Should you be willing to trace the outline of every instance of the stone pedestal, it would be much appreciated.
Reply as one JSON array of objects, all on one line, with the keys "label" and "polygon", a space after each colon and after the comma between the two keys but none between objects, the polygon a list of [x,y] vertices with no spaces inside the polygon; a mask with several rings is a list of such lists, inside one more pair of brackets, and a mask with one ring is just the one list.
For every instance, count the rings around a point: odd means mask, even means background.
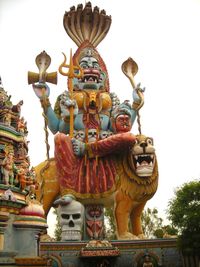
[{"label": "stone pedestal", "polygon": [[0,266],[7,267],[11,267],[16,266],[15,261],[16,252],[0,251]]},{"label": "stone pedestal", "polygon": [[13,241],[15,246],[15,250],[17,250],[19,256],[25,256],[34,257],[38,256],[39,248],[38,249],[39,237],[40,229],[26,228],[18,228],[16,229],[15,230],[15,237]]}]

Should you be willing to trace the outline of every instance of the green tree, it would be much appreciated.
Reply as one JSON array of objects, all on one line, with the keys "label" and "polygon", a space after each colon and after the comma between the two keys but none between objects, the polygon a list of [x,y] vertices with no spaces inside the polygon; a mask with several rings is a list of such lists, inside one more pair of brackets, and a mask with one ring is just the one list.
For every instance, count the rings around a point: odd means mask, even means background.
[{"label": "green tree", "polygon": [[193,253],[197,254],[200,253],[200,181],[195,180],[184,184],[176,190],[174,198],[169,201],[168,208],[168,217],[172,222],[173,225],[178,228],[179,233],[178,244],[182,251],[189,254]]},{"label": "green tree", "polygon": [[55,208],[53,212],[56,216],[56,224],[54,232],[55,240],[57,241],[61,241],[61,231],[62,233],[61,227],[58,216],[57,211]]},{"label": "green tree", "polygon": [[[147,209],[143,211],[142,218],[142,225],[145,236],[149,238],[156,237],[161,239],[166,231],[163,227],[167,227],[162,225],[163,219],[158,216],[158,210],[155,208],[152,209],[148,208]],[[104,214],[105,216],[105,237],[110,240],[116,239],[116,228],[114,216],[114,209],[112,208],[105,208]],[[172,233],[166,232],[170,235]]]},{"label": "green tree", "polygon": [[[161,237],[160,236],[160,235],[163,236],[163,234],[158,233],[158,229],[162,229],[162,227],[163,219],[158,216],[158,210],[155,208],[152,209],[148,208],[143,211],[141,219],[142,221],[142,226],[144,234],[147,238]],[[157,236],[156,235],[157,233]]]},{"label": "green tree", "polygon": [[115,240],[116,238],[116,227],[114,215],[114,211],[113,207],[108,207],[110,208],[106,208],[104,209],[104,213],[105,219],[104,226],[105,232],[104,230],[105,237],[106,239],[111,240]]},{"label": "green tree", "polygon": [[172,236],[176,236],[178,232],[178,230],[172,226],[170,225],[166,225],[162,226],[162,227],[155,230],[153,234],[154,234],[155,237],[159,238],[163,238]]}]

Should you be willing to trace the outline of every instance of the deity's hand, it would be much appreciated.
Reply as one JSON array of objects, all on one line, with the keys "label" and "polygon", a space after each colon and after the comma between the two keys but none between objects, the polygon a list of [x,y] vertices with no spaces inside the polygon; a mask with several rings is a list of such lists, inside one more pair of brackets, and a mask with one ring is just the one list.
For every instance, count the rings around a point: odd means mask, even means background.
[{"label": "deity's hand", "polygon": [[137,87],[133,89],[133,107],[135,110],[139,110],[142,106],[144,102],[144,98],[143,94],[145,90],[145,86],[144,88],[141,88],[141,84],[140,83],[136,86]]},{"label": "deity's hand", "polygon": [[76,100],[67,99],[65,102],[67,108],[73,107],[74,108],[78,107],[77,106],[77,104]]},{"label": "deity's hand", "polygon": [[73,108],[73,114],[75,117],[78,113],[78,106],[76,100],[72,100],[68,98],[62,99],[61,99],[60,103],[61,113],[61,117],[64,118],[68,118],[70,115],[70,108]]},{"label": "deity's hand", "polygon": [[77,156],[83,156],[85,152],[85,143],[82,143],[84,142],[78,140],[74,138],[72,138],[72,143],[74,154]]},{"label": "deity's hand", "polygon": [[36,95],[39,99],[42,99],[46,97],[49,97],[50,94],[50,90],[49,86],[45,83],[36,83],[38,84],[33,84],[32,86],[34,91]]}]

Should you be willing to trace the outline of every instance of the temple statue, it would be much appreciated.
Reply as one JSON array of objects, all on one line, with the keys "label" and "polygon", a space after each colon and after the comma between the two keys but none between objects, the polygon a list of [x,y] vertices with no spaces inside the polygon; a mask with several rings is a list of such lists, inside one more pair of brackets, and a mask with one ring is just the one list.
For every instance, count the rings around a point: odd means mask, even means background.
[{"label": "temple statue", "polygon": [[[140,109],[144,102],[143,94],[144,89],[134,83],[134,77],[138,70],[138,66],[132,58],[127,59],[122,65],[122,70],[131,82],[133,92],[131,101],[125,100],[122,104],[116,94],[110,90],[109,76],[105,64],[96,47],[104,38],[108,32],[111,24],[111,19],[104,10],[100,11],[98,7],[92,8],[91,3],[86,3],[85,7],[78,4],[77,8],[73,7],[63,16],[64,28],[71,39],[77,44],[78,48],[73,56],[71,51],[68,65],[65,53],[63,63],[58,67],[61,75],[68,77],[68,89],[57,97],[54,108],[52,108],[49,98],[50,90],[48,83],[57,83],[57,73],[46,73],[51,61],[50,56],[44,51],[35,58],[40,74],[28,72],[28,81],[33,87],[34,92],[40,100],[45,116],[45,123],[55,136],[55,147],[54,152],[55,158],[36,167],[37,177],[42,186],[38,193],[38,198],[43,201],[44,208],[47,214],[54,201],[56,206],[74,204],[75,199],[84,204],[105,204],[115,196],[115,200],[120,205],[116,205],[116,217],[120,216],[122,202],[131,203],[126,213],[130,215],[133,210],[132,200],[126,199],[118,188],[124,167],[120,166],[122,154],[126,158],[136,143],[143,142],[142,154],[152,153],[152,156],[143,157],[136,167],[141,165],[139,175],[146,176],[152,175],[156,162],[152,140],[142,136],[142,140],[130,132]],[[128,217],[124,223],[125,227],[120,226],[121,222],[117,220],[118,227],[122,228],[118,238],[130,239],[143,234],[138,218],[134,223],[139,225],[134,234],[128,233]],[[157,186],[157,176],[155,173],[153,190],[149,194],[149,199],[155,193]],[[47,192],[47,185],[53,174],[54,186]],[[138,210],[142,210],[148,198],[147,196]],[[144,151],[148,147],[150,152]]]}]

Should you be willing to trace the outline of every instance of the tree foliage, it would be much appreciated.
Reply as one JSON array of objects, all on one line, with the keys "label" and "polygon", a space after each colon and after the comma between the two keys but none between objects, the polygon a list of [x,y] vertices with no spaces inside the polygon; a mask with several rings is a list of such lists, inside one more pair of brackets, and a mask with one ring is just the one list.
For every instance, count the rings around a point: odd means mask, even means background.
[{"label": "tree foliage", "polygon": [[[170,225],[163,226],[163,219],[158,216],[158,210],[155,208],[152,209],[148,208],[147,209],[143,211],[142,218],[141,217],[142,223],[142,225],[144,233],[147,238],[162,238],[166,234],[171,235],[175,235],[177,234],[177,230]],[[112,239],[116,239],[116,228],[114,216],[113,208],[105,208],[104,214],[106,223],[105,224],[105,237],[110,240]]]},{"label": "tree foliage", "polygon": [[160,238],[167,238],[177,236],[178,231],[177,231],[176,227],[175,229],[172,225],[166,225],[162,226],[162,227],[155,230],[153,234],[154,234],[155,237]]},{"label": "tree foliage", "polygon": [[178,228],[180,236],[179,237],[179,245],[182,250],[186,252],[190,252],[192,251],[196,253],[196,251],[200,252],[200,181],[193,181],[184,184],[175,191],[175,195],[173,199],[169,201],[168,210],[168,217],[172,222],[173,225]]},{"label": "tree foliage", "polygon": [[56,224],[54,232],[55,240],[57,241],[61,241],[61,231],[62,233],[61,227],[58,216],[57,211],[55,208],[53,212],[56,216]]},{"label": "tree foliage", "polygon": [[[162,230],[162,227],[163,219],[158,216],[158,210],[155,208],[152,209],[148,208],[143,211],[141,221],[142,219],[142,226],[144,234],[147,238],[154,238],[155,236],[157,237],[161,237],[160,235],[162,234],[158,233],[158,229]],[[158,236],[155,235],[156,232]]]},{"label": "tree foliage", "polygon": [[106,239],[111,240],[115,240],[116,238],[116,227],[114,215],[114,209],[111,207],[107,208],[105,208],[104,211],[105,220],[104,225],[104,230],[105,228],[104,234]]}]

